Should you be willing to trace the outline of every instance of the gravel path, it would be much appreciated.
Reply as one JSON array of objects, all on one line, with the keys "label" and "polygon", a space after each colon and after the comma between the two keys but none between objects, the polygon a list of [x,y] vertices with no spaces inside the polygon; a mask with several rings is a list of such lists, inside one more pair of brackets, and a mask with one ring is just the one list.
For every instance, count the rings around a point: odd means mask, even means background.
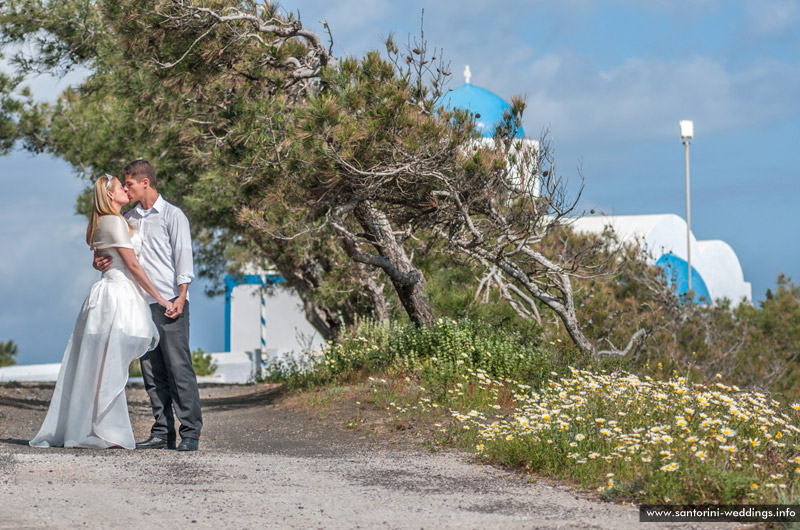
[{"label": "gravel path", "polygon": [[[398,449],[368,440],[365,435],[321,423],[307,410],[290,405],[271,387],[219,387],[203,389],[205,424],[200,452],[36,449],[24,445],[42,421],[52,387],[0,388],[0,529],[79,528],[157,528],[174,526],[222,530],[268,528],[565,528],[589,528],[621,530],[637,528],[736,528],[734,524],[699,525],[639,523],[637,508],[590,500],[561,486],[527,482],[518,475],[474,463],[469,455],[452,452],[427,452],[417,449]],[[146,396],[140,389],[128,389],[133,427],[141,439],[147,432],[149,424]]]}]

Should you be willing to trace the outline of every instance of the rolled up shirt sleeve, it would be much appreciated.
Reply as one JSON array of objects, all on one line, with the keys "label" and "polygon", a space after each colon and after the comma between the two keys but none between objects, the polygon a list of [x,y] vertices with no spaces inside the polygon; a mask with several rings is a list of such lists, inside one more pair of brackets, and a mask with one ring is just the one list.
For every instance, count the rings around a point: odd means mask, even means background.
[{"label": "rolled up shirt sleeve", "polygon": [[170,223],[170,242],[173,249],[173,258],[177,285],[186,284],[191,283],[194,278],[192,243],[191,239],[190,226],[188,219],[184,213],[176,209]]}]

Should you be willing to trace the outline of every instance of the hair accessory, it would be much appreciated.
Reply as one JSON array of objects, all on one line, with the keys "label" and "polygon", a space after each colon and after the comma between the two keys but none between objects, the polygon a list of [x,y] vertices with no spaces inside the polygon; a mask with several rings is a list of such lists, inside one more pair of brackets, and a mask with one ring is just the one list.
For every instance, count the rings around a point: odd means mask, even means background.
[{"label": "hair accessory", "polygon": [[111,187],[113,180],[114,177],[111,175],[107,174],[103,175],[107,178],[106,190],[108,191]]}]

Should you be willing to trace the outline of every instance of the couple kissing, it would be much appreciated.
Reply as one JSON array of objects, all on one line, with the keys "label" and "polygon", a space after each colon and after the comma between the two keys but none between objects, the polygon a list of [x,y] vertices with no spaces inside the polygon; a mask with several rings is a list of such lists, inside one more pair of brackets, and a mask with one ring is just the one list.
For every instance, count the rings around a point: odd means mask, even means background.
[{"label": "couple kissing", "polygon": [[[157,190],[155,169],[147,160],[139,159],[127,165],[122,172],[122,180],[106,174],[95,180],[91,218],[87,229],[86,242],[95,252],[93,267],[102,273],[101,279],[93,285],[81,308],[65,350],[55,388],[46,417],[37,435],[28,443],[35,447],[57,447],[198,450],[202,424],[200,399],[189,346],[189,285],[194,277],[190,227],[186,215],[177,207],[165,200]],[[151,402],[154,419],[149,438],[136,444],[128,412],[125,390],[130,362],[140,359],[145,388]],[[122,208],[130,202],[139,203],[123,215]],[[175,415],[181,425],[176,433]],[[178,446],[177,433],[182,438]]]}]

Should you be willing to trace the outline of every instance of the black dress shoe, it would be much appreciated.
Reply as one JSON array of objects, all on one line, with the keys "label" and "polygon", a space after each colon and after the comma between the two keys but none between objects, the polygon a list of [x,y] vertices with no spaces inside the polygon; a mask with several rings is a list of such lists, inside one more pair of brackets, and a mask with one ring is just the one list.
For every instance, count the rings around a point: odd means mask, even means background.
[{"label": "black dress shoe", "polygon": [[197,451],[199,447],[199,440],[192,438],[183,438],[177,448],[178,451]]},{"label": "black dress shoe", "polygon": [[136,443],[136,449],[176,449],[175,440],[168,440],[157,436],[151,435],[148,439],[142,442]]}]

